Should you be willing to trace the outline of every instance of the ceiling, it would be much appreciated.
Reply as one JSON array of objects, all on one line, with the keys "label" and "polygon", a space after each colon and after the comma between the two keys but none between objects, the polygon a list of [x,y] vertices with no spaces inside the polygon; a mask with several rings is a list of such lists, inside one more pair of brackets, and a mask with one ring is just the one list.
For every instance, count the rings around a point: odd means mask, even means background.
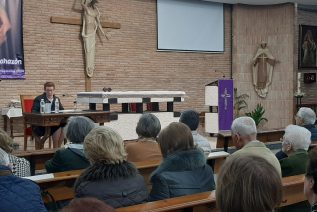
[{"label": "ceiling", "polygon": [[204,0],[207,1],[223,3],[234,4],[239,4],[258,5],[268,5],[286,3],[296,3],[306,5],[317,5],[317,0]]}]

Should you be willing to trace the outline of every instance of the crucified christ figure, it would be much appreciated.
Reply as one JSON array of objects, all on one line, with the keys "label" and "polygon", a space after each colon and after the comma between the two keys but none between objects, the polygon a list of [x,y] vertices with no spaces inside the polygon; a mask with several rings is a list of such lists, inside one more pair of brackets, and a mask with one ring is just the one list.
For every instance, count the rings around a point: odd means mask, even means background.
[{"label": "crucified christ figure", "polygon": [[92,77],[95,69],[95,53],[96,35],[97,31],[99,31],[109,40],[109,36],[103,31],[102,26],[100,20],[100,14],[99,10],[96,4],[99,2],[96,0],[82,0],[81,4],[84,10],[83,17],[82,39],[83,39],[85,54],[85,60],[86,68],[85,66],[86,73],[88,77]]}]

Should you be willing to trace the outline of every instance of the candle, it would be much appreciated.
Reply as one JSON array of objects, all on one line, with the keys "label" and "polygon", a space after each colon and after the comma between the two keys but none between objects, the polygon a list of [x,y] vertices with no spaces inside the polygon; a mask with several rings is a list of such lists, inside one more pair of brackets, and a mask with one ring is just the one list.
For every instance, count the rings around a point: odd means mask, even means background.
[{"label": "candle", "polygon": [[297,80],[297,92],[298,94],[301,93],[301,78],[300,80],[301,76],[301,73],[298,73]]}]

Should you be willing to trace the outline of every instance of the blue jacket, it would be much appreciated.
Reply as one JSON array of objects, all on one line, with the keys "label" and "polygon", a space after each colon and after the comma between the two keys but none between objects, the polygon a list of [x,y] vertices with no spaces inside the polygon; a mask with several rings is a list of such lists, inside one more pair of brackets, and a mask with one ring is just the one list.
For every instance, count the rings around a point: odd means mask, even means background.
[{"label": "blue jacket", "polygon": [[156,170],[152,173],[151,178],[152,188],[151,192],[149,196],[149,201],[153,201],[197,193],[208,191],[211,191],[215,189],[215,185],[213,173],[211,167],[206,164],[206,160],[203,152],[199,149],[189,150],[176,152],[171,154],[167,156]]},{"label": "blue jacket", "polygon": [[302,127],[304,127],[310,131],[311,133],[311,140],[312,142],[317,141],[317,128],[313,125],[305,125]]},{"label": "blue jacket", "polygon": [[13,175],[8,167],[2,166],[0,164],[0,211],[7,212],[5,211],[16,212],[35,212],[33,211],[39,212],[43,212],[47,211],[43,203],[41,195],[39,186],[30,180],[25,179],[17,177]]}]

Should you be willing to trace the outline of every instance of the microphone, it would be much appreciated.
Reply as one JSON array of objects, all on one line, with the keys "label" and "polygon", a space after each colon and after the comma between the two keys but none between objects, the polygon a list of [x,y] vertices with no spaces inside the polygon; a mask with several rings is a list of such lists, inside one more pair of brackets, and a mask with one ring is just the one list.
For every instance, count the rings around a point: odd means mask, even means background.
[{"label": "microphone", "polygon": [[102,89],[104,92],[111,92],[112,90],[112,88],[108,87],[109,88],[105,87]]}]

